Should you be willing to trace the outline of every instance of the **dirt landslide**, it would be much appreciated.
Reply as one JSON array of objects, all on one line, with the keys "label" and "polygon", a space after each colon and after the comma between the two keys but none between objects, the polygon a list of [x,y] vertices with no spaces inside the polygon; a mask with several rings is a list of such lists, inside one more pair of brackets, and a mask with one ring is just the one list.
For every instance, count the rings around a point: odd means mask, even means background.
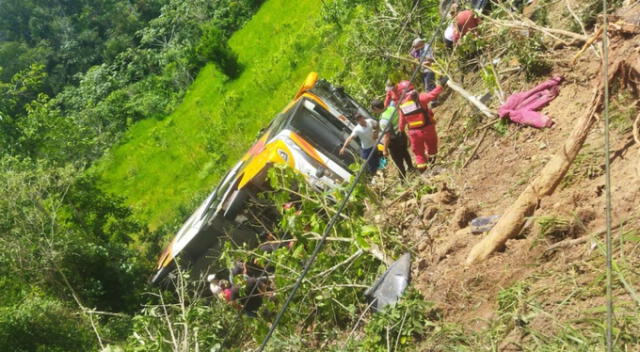
[{"label": "dirt landslide", "polygon": [[[401,241],[414,251],[413,282],[427,299],[437,303],[444,322],[461,325],[465,331],[478,332],[494,329],[498,320],[504,323],[494,341],[499,351],[534,349],[537,339],[546,336],[567,334],[586,343],[593,337],[586,330],[595,330],[593,320],[604,321],[604,253],[605,197],[603,121],[597,121],[575,161],[553,194],[543,199],[519,235],[486,260],[466,267],[465,260],[471,249],[486,233],[472,235],[469,221],[478,216],[501,215],[564,143],[577,121],[592,103],[593,91],[601,75],[599,60],[592,50],[586,51],[573,66],[570,61],[579,48],[568,47],[551,52],[547,59],[554,64],[553,72],[537,81],[526,83],[522,73],[502,76],[505,94],[529,88],[553,76],[565,77],[559,96],[542,111],[556,122],[551,128],[539,130],[510,123],[501,129],[491,125],[475,156],[463,167],[480,138],[485,120],[472,122],[479,130],[462,137],[470,122],[481,118],[461,97],[451,94],[444,104],[435,109],[442,147],[440,163],[431,174],[413,177],[407,184],[398,185],[388,181],[378,183],[388,200],[374,221],[383,228],[398,230]],[[624,78],[612,87],[610,106],[611,128],[611,171],[615,258],[621,265],[614,288],[618,324],[626,324],[627,313],[638,312],[637,292],[640,288],[638,237],[640,229],[640,146],[633,140],[632,125],[638,111],[637,91],[622,83]],[[630,61],[637,66],[640,60],[638,36],[627,34],[615,39],[627,47]],[[482,83],[470,73],[465,79],[465,90],[483,93]],[[425,344],[424,350],[447,350],[446,346]],[[511,294],[519,302],[515,308],[505,303]],[[621,327],[619,343],[624,343],[625,328]],[[632,350],[640,346],[629,341]],[[494,101],[491,108],[500,104]]]}]

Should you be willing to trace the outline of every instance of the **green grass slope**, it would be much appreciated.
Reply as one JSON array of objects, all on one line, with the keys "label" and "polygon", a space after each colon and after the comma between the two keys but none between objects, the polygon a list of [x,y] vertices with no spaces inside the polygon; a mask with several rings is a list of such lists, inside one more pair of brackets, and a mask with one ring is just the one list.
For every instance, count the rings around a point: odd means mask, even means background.
[{"label": "green grass slope", "polygon": [[103,187],[108,191],[125,197],[138,216],[155,228],[176,217],[183,209],[183,216],[192,210],[194,199],[201,199],[225,172],[244,152],[255,138],[257,131],[288,103],[309,71],[316,70],[322,75],[328,71],[337,72],[342,63],[323,43],[328,42],[320,38],[316,27],[319,23],[321,2],[313,0],[300,1],[270,0],[265,2],[254,18],[231,38],[230,43],[245,68],[239,79],[230,81],[210,64],[202,69],[182,102],[171,115],[162,120],[147,119],[132,127],[120,143],[98,165]]}]

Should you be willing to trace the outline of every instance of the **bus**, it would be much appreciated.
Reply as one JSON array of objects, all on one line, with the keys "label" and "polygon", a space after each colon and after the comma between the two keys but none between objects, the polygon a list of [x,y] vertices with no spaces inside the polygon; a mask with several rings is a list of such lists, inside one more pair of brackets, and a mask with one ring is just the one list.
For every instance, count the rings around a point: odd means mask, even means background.
[{"label": "bus", "polygon": [[369,112],[343,90],[318,77],[317,73],[311,72],[295,95],[293,100],[261,131],[256,141],[245,154],[226,174],[219,183],[183,225],[160,256],[150,282],[155,286],[170,279],[177,265],[188,268],[198,278],[208,273],[215,264],[225,241],[231,241],[233,245],[256,248],[268,229],[279,217],[277,209],[258,198],[257,194],[268,189],[266,176],[270,167],[277,164],[288,166],[303,176],[306,182],[314,189],[321,191],[334,188],[352,177],[349,167],[361,155],[359,143],[355,140],[348,145],[344,154],[340,155],[339,151],[355,125],[357,113],[372,118]]}]

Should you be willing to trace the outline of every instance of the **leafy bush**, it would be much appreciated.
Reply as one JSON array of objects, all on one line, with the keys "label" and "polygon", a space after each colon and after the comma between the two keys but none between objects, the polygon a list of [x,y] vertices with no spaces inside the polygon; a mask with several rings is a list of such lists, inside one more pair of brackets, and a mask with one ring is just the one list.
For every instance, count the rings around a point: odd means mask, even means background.
[{"label": "leafy bush", "polygon": [[238,61],[238,57],[237,56],[228,45],[225,39],[223,30],[219,28],[214,23],[210,23],[203,27],[203,34],[199,42],[196,47],[196,52],[203,61],[213,61],[220,70],[230,78],[233,79],[237,78],[240,74],[242,70],[242,66]]},{"label": "leafy bush", "polygon": [[517,59],[520,64],[524,69],[528,80],[532,80],[540,76],[544,76],[549,74],[553,66],[541,56],[546,49],[539,34],[521,33],[515,33],[515,38],[512,37],[509,43],[509,49]]},{"label": "leafy bush", "polygon": [[51,351],[55,352],[72,351],[86,351],[95,349],[96,340],[88,323],[79,316],[75,310],[67,308],[60,301],[36,294],[31,295],[16,305],[0,307],[0,351]]}]

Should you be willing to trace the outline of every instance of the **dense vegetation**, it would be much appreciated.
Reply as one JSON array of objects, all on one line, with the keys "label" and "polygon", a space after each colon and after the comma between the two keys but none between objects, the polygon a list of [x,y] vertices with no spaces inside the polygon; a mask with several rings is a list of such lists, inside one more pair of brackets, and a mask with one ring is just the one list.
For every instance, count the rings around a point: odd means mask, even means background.
[{"label": "dense vegetation", "polygon": [[0,260],[0,349],[4,351],[59,350],[92,350],[103,343],[94,332],[94,328],[108,344],[131,334],[132,316],[147,299],[143,294],[150,265],[160,249],[160,243],[143,222],[133,218],[130,208],[116,195],[108,194],[98,187],[98,177],[88,169],[134,122],[147,118],[162,118],[172,111],[200,68],[209,61],[232,78],[242,70],[226,41],[260,7],[260,0],[222,1],[174,1],[170,0],[32,1],[2,0],[0,4],[0,178],[2,197],[0,201],[0,239],[3,249]]}]

